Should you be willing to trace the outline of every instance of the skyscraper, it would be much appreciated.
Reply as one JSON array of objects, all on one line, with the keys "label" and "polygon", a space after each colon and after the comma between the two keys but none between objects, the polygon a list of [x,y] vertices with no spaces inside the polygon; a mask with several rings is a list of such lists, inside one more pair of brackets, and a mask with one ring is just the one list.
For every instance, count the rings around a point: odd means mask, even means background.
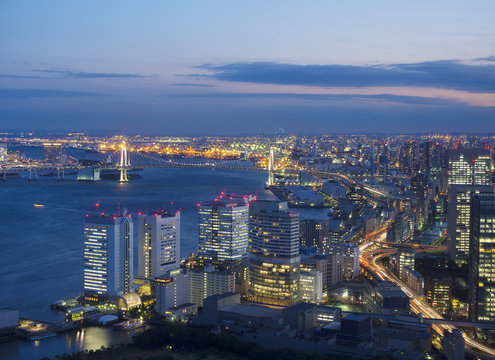
[{"label": "skyscraper", "polygon": [[492,185],[492,180],[493,166],[491,156],[489,150],[473,149],[460,149],[456,150],[452,150],[448,152],[448,185]]},{"label": "skyscraper", "polygon": [[429,141],[422,143],[419,144],[419,156],[418,167],[419,173],[425,174],[429,175],[431,166],[431,144]]},{"label": "skyscraper", "polygon": [[453,185],[449,187],[448,198],[448,218],[447,231],[449,236],[448,243],[448,254],[450,259],[462,263],[467,262],[469,258],[471,207],[471,199],[474,194],[486,194],[493,193],[494,190],[492,186]]},{"label": "skyscraper", "polygon": [[249,296],[250,300],[261,303],[287,306],[297,302],[299,295],[300,258],[299,253],[299,214],[289,211],[286,202],[268,201],[262,201],[251,202],[249,217],[249,276],[250,280],[249,289]]},{"label": "skyscraper", "polygon": [[131,292],[133,273],[133,222],[131,216],[116,216],[88,215],[85,220],[84,231],[84,281],[85,301],[90,302],[96,302],[108,300]]},{"label": "skyscraper", "polygon": [[471,207],[471,225],[469,259],[469,319],[472,321],[495,321],[495,194],[480,194],[472,196]]},{"label": "skyscraper", "polygon": [[163,210],[154,212],[148,215],[140,215],[138,218],[138,275],[143,278],[151,279],[164,274],[169,270],[173,270],[179,268],[180,262],[180,212],[172,213]]},{"label": "skyscraper", "polygon": [[448,199],[449,197],[448,213],[449,255],[451,259],[461,263],[468,261],[468,255],[470,232],[470,228],[469,224],[471,207],[470,208],[471,195],[476,193],[493,192],[493,189],[489,189],[493,184],[492,180],[493,166],[489,150],[471,149],[461,149],[448,151]]},{"label": "skyscraper", "polygon": [[231,263],[247,259],[248,237],[249,203],[249,196],[236,196],[224,195],[198,206],[199,219],[198,257],[211,261],[216,264],[223,263]]}]

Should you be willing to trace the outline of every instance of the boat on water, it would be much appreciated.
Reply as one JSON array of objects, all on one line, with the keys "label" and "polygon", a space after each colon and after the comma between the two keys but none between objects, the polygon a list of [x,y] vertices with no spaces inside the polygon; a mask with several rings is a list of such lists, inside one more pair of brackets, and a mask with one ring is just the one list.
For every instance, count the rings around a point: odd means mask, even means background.
[{"label": "boat on water", "polygon": [[114,325],[114,330],[130,331],[145,326],[145,322],[143,320],[137,319],[130,319],[128,320]]},{"label": "boat on water", "polygon": [[33,204],[34,207],[38,208],[42,208],[46,205],[40,204]]}]

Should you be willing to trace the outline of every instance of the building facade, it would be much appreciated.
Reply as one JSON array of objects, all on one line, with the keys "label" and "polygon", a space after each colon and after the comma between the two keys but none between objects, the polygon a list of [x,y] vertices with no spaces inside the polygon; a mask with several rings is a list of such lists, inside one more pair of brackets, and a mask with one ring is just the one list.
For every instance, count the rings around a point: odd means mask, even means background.
[{"label": "building facade", "polygon": [[189,283],[189,302],[203,307],[203,300],[211,295],[222,294],[235,291],[235,274],[232,270],[226,271],[220,271],[211,265],[198,269],[188,269]]},{"label": "building facade", "polygon": [[132,292],[133,270],[133,222],[131,216],[115,216],[87,215],[84,226],[84,281],[85,301],[90,302],[96,302],[103,301],[111,297],[121,296]]},{"label": "building facade", "polygon": [[186,304],[189,303],[189,277],[187,271],[183,269],[168,270],[166,274],[153,279],[154,281],[156,292],[156,304],[155,308],[157,313],[161,315],[165,315],[167,311],[173,308],[177,308]]},{"label": "building facade", "polygon": [[138,276],[147,279],[152,279],[164,274],[169,270],[177,269],[180,264],[180,212],[172,213],[161,210],[154,212],[148,215],[140,215],[138,218]]},{"label": "building facade", "polygon": [[323,298],[322,299],[323,290],[322,275],[320,271],[316,270],[312,270],[308,272],[300,272],[300,300],[304,302],[317,303],[322,302]]},{"label": "building facade", "polygon": [[473,196],[471,206],[471,232],[469,258],[469,319],[472,321],[495,321],[495,194],[481,194]]},{"label": "building facade", "polygon": [[459,263],[464,263],[469,260],[471,205],[471,199],[473,195],[480,194],[489,194],[494,192],[493,186],[485,185],[451,185],[448,191],[448,220],[447,224],[448,240],[448,250],[449,258]]},{"label": "building facade", "polygon": [[323,220],[307,219],[300,221],[300,245],[304,247],[315,247],[319,249],[323,245],[325,241],[325,237],[328,236],[328,220]]},{"label": "building facade", "polygon": [[343,263],[342,267],[343,277],[345,279],[352,279],[358,276],[360,269],[360,265],[359,261],[360,253],[359,246],[349,243],[340,243],[338,244],[328,244],[327,249],[329,254],[341,255]]},{"label": "building facade", "polygon": [[268,304],[287,306],[298,302],[299,296],[300,268],[299,243],[299,214],[289,211],[286,202],[266,201],[256,201],[251,203],[250,210],[249,239],[249,291],[248,296],[251,301]]},{"label": "building facade", "polygon": [[248,239],[249,205],[249,200],[247,196],[241,197],[230,196],[226,195],[200,205],[198,206],[199,222],[198,257],[216,263],[229,263],[241,261],[247,259]]}]

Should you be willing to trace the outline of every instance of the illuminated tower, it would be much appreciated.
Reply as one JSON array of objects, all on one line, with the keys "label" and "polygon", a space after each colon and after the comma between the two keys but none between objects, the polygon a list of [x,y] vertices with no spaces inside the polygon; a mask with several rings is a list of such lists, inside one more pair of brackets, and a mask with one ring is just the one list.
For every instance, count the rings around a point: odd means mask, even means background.
[{"label": "illuminated tower", "polygon": [[469,320],[474,321],[484,321],[495,322],[495,194],[479,194],[472,197],[471,206],[471,227],[469,257]]},{"label": "illuminated tower", "polygon": [[448,152],[448,185],[492,185],[492,180],[493,166],[491,156],[489,150],[473,149],[462,149],[458,150],[452,150]]},{"label": "illuminated tower", "polygon": [[198,211],[199,221],[198,257],[207,260],[211,260],[214,264],[226,263],[230,263],[247,259],[248,237],[249,201],[249,196],[237,196],[223,195],[215,199],[199,205]]},{"label": "illuminated tower", "polygon": [[287,207],[287,203],[274,201],[256,201],[251,203],[250,210],[249,239],[249,300],[267,304],[288,306],[297,302],[299,297],[300,267],[299,244],[299,214],[290,212]]},{"label": "illuminated tower", "polygon": [[147,215],[140,215],[138,218],[138,275],[143,278],[151,279],[164,274],[169,270],[178,269],[180,264],[180,212],[172,214],[165,211],[157,211]]},{"label": "illuminated tower", "polygon": [[133,222],[131,216],[113,216],[91,215],[86,217],[84,228],[84,282],[85,300],[89,302],[97,302],[130,293],[133,279]]},{"label": "illuminated tower", "polygon": [[273,149],[270,149],[269,154],[268,162],[267,166],[268,172],[268,178],[267,185],[270,186],[274,185],[274,176],[273,172],[274,168],[274,153]]},{"label": "illuminated tower", "polygon": [[463,149],[459,150],[451,150],[448,154],[448,192],[449,202],[448,215],[449,255],[451,259],[461,263],[468,260],[470,232],[470,203],[472,195],[478,193],[493,193],[492,173],[493,169],[492,159],[488,150],[470,149]]},{"label": "illuminated tower", "polygon": [[120,161],[118,165],[118,167],[120,170],[120,182],[127,182],[128,180],[127,174],[127,170],[130,165],[130,160],[128,157],[127,149],[125,145],[121,145],[121,152]]}]

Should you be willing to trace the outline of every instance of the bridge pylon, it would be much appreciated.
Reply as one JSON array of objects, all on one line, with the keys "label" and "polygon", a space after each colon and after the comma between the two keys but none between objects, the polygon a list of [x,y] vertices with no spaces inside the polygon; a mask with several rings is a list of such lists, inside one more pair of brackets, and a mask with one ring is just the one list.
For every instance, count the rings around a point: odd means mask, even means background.
[{"label": "bridge pylon", "polygon": [[130,160],[128,157],[127,149],[125,145],[121,145],[121,149],[120,160],[118,167],[120,170],[120,177],[119,182],[128,182],[127,170],[130,165]]},{"label": "bridge pylon", "polygon": [[274,153],[273,149],[270,149],[269,154],[268,162],[267,166],[268,174],[268,178],[267,185],[270,186],[274,185],[274,172],[273,174],[274,168]]}]

